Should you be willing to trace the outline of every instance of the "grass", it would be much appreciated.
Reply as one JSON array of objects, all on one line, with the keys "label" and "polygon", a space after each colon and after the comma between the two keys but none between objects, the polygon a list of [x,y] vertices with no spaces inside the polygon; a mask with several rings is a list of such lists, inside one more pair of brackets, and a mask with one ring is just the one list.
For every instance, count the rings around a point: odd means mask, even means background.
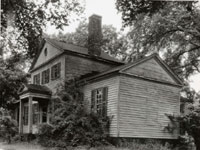
[{"label": "grass", "polygon": [[44,150],[46,149],[41,147],[41,146],[33,144],[27,143],[28,142],[14,143],[8,144],[4,142],[0,142],[0,150]]},{"label": "grass", "polygon": [[[57,150],[54,148],[46,148],[33,143],[22,142],[16,143],[7,144],[7,143],[0,141],[0,150]],[[97,148],[90,148],[90,150],[129,150],[127,149],[120,148],[110,147],[99,147]],[[74,150],[88,150],[87,148],[83,147],[76,147],[78,148],[74,148]]]}]

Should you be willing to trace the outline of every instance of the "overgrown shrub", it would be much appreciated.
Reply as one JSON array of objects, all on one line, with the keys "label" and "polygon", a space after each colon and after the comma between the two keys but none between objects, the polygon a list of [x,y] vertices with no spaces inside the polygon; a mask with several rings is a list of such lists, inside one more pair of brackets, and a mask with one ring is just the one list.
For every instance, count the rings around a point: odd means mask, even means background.
[{"label": "overgrown shrub", "polygon": [[[0,136],[4,139],[9,143],[11,143],[11,140],[16,134],[17,136],[18,130],[17,122],[14,120],[9,116],[1,116],[0,119]],[[0,110],[3,111],[7,111],[5,110]],[[2,115],[4,112],[2,113],[1,111]]]},{"label": "overgrown shrub", "polygon": [[57,91],[56,97],[52,100],[54,103],[54,109],[52,109],[53,115],[51,121],[52,127],[44,124],[40,126],[39,131],[39,139],[44,138],[46,142],[41,142],[42,145],[47,146],[52,146],[63,147],[72,146],[85,145],[96,146],[104,144],[109,144],[107,140],[108,136],[109,118],[105,117],[98,116],[97,114],[88,112],[86,106],[84,102],[82,93],[80,91],[78,86],[73,82],[70,83],[68,82],[64,89]]},{"label": "overgrown shrub", "polygon": [[37,135],[37,137],[38,143],[44,146],[54,146],[53,142],[50,140],[53,139],[53,135],[52,130],[53,132],[53,126],[49,124],[45,123],[41,124],[38,126],[38,131],[39,131]]}]

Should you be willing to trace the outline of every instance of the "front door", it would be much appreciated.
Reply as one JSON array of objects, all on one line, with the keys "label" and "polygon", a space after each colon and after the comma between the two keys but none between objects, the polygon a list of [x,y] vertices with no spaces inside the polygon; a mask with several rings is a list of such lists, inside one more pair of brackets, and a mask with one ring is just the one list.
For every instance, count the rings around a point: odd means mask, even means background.
[{"label": "front door", "polygon": [[[37,101],[32,101],[32,110],[33,108],[32,115],[32,133],[34,134],[38,132],[38,125],[42,123],[47,123],[48,121],[47,117],[47,113],[48,103],[41,103]],[[23,133],[28,133],[28,124],[29,110],[28,103],[24,103],[23,110]]]}]

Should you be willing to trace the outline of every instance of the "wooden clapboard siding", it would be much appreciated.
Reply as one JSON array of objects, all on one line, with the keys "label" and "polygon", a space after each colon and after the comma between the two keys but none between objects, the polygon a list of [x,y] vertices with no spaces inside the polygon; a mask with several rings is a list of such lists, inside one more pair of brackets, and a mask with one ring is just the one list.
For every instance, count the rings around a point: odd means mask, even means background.
[{"label": "wooden clapboard siding", "polygon": [[180,88],[172,86],[166,85],[128,76],[124,75],[121,75],[120,78],[119,90],[120,94],[119,99],[119,137],[128,137],[147,138],[176,139],[178,136],[178,129],[173,134],[168,132],[169,131],[164,131],[164,127],[167,126],[170,121],[165,114],[179,114],[179,94]]},{"label": "wooden clapboard siding", "polygon": [[73,78],[75,77],[79,77],[86,74],[91,73],[95,71],[98,72],[102,72],[106,70],[113,68],[111,67],[115,67],[118,65],[115,65],[103,62],[97,61],[82,57],[78,56],[68,55],[66,55],[65,61],[65,75],[67,79]]},{"label": "wooden clapboard siding", "polygon": [[86,102],[90,111],[91,105],[91,91],[98,88],[104,87],[108,87],[108,95],[107,112],[108,116],[112,117],[111,121],[110,130],[110,136],[115,137],[117,136],[118,132],[117,119],[118,121],[117,114],[118,113],[117,110],[118,106],[117,105],[118,98],[119,86],[119,77],[111,77],[113,78],[108,78],[103,80],[92,83],[90,83],[84,86],[83,89],[84,97],[87,102]]},{"label": "wooden clapboard siding", "polygon": [[[51,89],[53,93],[55,93],[57,88],[59,88],[57,87],[61,85],[59,84],[63,84],[65,80],[65,55],[62,55],[43,66],[39,68],[38,69],[33,71],[31,74],[31,83],[33,83],[34,75],[40,74],[40,85],[42,82],[42,72],[48,69],[50,69],[49,76],[49,83],[43,84],[46,86]],[[57,63],[61,63],[61,65],[60,78],[56,79],[57,80],[52,80],[51,77],[51,67],[57,64]]]},{"label": "wooden clapboard siding", "polygon": [[124,71],[127,73],[131,73],[132,74],[141,76],[150,78],[168,82],[175,83],[175,82],[172,77],[168,74],[164,68],[162,67],[161,66],[155,58],[151,59],[147,61],[132,67]]}]

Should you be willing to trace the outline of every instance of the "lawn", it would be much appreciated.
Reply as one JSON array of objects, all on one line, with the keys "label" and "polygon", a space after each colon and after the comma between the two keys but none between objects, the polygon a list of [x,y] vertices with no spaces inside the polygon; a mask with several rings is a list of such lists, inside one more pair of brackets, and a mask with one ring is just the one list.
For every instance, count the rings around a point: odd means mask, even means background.
[{"label": "lawn", "polygon": [[0,142],[0,150],[45,150],[45,148],[43,148],[40,146],[33,144],[22,142],[23,143],[18,143],[8,144],[4,142]]},{"label": "lawn", "polygon": [[[31,143],[24,142],[16,143],[8,144],[4,142],[1,142],[0,140],[0,150],[57,150],[54,148],[47,148]],[[100,147],[102,148],[98,147],[100,148],[90,148],[90,150],[129,150],[127,149],[120,148],[110,147]],[[87,148],[81,147],[77,147],[77,148],[72,149],[74,150],[88,150]],[[69,148],[69,150],[71,149],[73,148]]]}]

